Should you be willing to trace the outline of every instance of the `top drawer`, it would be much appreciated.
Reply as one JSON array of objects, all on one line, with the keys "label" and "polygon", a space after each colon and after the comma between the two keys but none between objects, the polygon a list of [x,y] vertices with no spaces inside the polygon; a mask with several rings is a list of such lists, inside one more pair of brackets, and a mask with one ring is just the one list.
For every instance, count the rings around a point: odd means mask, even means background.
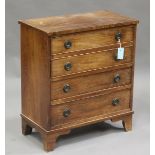
[{"label": "top drawer", "polygon": [[133,37],[134,33],[133,28],[132,26],[128,26],[126,27],[118,27],[109,29],[105,29],[93,31],[85,32],[81,33],[77,33],[54,38],[51,41],[51,50],[53,55],[61,53],[68,53],[72,51],[76,51],[84,49],[88,49],[100,47],[105,46],[112,45],[117,43],[117,34],[120,33],[121,35],[121,42],[123,43],[131,41],[133,41]]}]

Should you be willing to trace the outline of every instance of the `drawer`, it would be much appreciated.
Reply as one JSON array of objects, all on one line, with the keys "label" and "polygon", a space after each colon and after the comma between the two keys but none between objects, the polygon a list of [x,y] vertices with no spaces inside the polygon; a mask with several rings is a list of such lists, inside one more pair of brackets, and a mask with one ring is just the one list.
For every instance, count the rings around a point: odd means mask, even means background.
[{"label": "drawer", "polygon": [[80,96],[83,94],[89,93],[97,91],[122,85],[126,85],[130,83],[131,81],[131,68],[126,68],[124,69],[120,69],[112,71],[104,72],[90,75],[86,75],[81,77],[66,79],[67,80],[56,81],[51,83],[51,90],[54,90],[52,91],[51,92],[51,100],[59,100],[56,102],[60,102],[63,101],[63,98],[68,98],[68,100],[75,97]]},{"label": "drawer", "polygon": [[116,60],[115,57],[117,52],[117,48],[113,49],[100,51],[89,53],[82,55],[77,55],[63,58],[59,59],[55,59],[52,61],[51,62],[52,75],[53,77],[69,75],[93,70],[105,68],[119,65],[131,62],[132,60],[132,46],[130,47],[125,47],[125,58],[122,60]]},{"label": "drawer", "polygon": [[130,96],[130,89],[126,89],[124,90],[120,90],[116,92],[112,92],[107,94],[106,93],[98,96],[92,97],[86,99],[78,100],[73,102],[57,105],[53,105],[51,109],[51,122],[52,126],[56,126],[61,124],[70,123],[83,119],[84,119],[100,115],[104,115],[114,113],[119,111],[128,110],[129,110]]},{"label": "drawer", "polygon": [[118,35],[118,31],[121,35],[121,41],[122,43],[126,42],[133,41],[134,32],[134,28],[130,26],[126,27],[120,27],[108,29],[99,30],[86,32],[74,34],[66,35],[59,37],[57,37],[51,40],[51,48],[52,54],[65,53],[67,53],[73,51],[78,51],[84,49],[98,48],[99,47],[111,45],[117,43],[116,36],[117,33]]}]

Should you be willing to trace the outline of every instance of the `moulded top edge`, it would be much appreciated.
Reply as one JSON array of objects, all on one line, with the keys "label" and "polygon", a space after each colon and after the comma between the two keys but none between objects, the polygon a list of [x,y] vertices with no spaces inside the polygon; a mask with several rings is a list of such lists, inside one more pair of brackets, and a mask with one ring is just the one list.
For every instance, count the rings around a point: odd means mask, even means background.
[{"label": "moulded top edge", "polygon": [[56,16],[41,18],[32,19],[24,20],[20,20],[19,23],[22,24],[29,26],[46,33],[49,35],[53,35],[66,34],[79,32],[93,30],[104,28],[109,28],[119,26],[135,25],[135,24],[139,23],[139,21],[135,19],[129,17],[123,16],[119,14],[108,11],[96,11],[98,12],[89,13],[77,14],[61,16]]}]

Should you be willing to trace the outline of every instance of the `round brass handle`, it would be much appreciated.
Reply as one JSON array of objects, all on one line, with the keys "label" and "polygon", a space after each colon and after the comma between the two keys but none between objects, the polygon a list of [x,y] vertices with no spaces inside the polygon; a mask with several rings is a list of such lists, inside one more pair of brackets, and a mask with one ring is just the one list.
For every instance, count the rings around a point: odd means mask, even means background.
[{"label": "round brass handle", "polygon": [[69,62],[68,62],[64,65],[64,69],[67,71],[70,71],[72,67],[72,64]]},{"label": "round brass handle", "polygon": [[122,37],[122,36],[121,32],[117,32],[115,35],[115,38],[118,42]]},{"label": "round brass handle", "polygon": [[64,46],[67,50],[68,49],[72,47],[72,42],[68,40],[66,42],[65,40]]},{"label": "round brass handle", "polygon": [[70,109],[65,109],[63,112],[63,116],[66,117],[68,117],[71,113]]},{"label": "round brass handle", "polygon": [[119,74],[116,74],[114,77],[114,82],[117,83],[119,82],[121,78]]},{"label": "round brass handle", "polygon": [[113,106],[117,106],[120,102],[121,101],[117,98],[116,98],[112,100],[112,104]]},{"label": "round brass handle", "polygon": [[63,88],[63,91],[66,93],[68,93],[71,88],[69,84],[65,84]]}]

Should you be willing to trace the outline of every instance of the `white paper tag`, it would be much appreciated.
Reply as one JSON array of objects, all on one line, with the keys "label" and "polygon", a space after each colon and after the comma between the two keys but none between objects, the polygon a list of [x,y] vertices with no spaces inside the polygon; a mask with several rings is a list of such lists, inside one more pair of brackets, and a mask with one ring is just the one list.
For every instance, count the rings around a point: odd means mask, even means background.
[{"label": "white paper tag", "polygon": [[118,48],[117,57],[117,59],[121,60],[119,59],[124,59],[124,48]]}]

